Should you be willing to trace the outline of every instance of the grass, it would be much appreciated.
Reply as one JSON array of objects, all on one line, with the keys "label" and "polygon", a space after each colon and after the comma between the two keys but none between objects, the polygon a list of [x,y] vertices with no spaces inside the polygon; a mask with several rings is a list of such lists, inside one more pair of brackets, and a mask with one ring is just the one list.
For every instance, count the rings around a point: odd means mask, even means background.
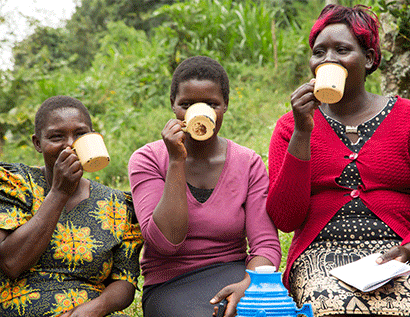
[{"label": "grass", "polygon": [[142,292],[143,278],[141,275],[139,278],[138,288],[139,286],[140,291],[137,290],[135,296],[135,298],[133,302],[128,308],[123,311],[133,317],[141,317],[143,316],[141,299],[142,295]]}]

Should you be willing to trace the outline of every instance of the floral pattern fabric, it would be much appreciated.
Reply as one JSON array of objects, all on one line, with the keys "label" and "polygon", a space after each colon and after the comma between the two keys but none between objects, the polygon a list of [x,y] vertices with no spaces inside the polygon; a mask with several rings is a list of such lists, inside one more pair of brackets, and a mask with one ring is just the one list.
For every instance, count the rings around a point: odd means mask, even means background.
[{"label": "floral pattern fabric", "polygon": [[[138,256],[143,242],[139,226],[136,219],[130,194],[115,190],[90,180],[90,197],[82,201],[72,211],[63,210],[51,240],[46,250],[35,265],[16,279],[12,280],[0,271],[0,316],[25,316],[29,317],[46,316],[58,316],[74,307],[98,297],[104,289],[106,281],[117,280],[128,281],[136,287],[139,274]],[[0,228],[4,230],[14,230],[31,219],[41,205],[49,189],[40,168],[17,164],[0,163]],[[119,312],[111,315],[119,316],[123,313]]]}]

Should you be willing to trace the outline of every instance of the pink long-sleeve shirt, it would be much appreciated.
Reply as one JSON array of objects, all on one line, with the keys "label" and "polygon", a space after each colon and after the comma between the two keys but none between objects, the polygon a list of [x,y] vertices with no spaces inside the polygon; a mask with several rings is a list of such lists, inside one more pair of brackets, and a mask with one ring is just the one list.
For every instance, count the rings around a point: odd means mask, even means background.
[{"label": "pink long-sleeve shirt", "polygon": [[[410,241],[410,101],[399,97],[393,108],[371,137],[363,146],[356,157],[340,139],[328,123],[319,109],[314,114],[315,126],[311,136],[311,161],[301,161],[287,151],[294,127],[293,114],[289,112],[279,119],[272,136],[269,151],[269,169],[270,187],[267,203],[267,210],[278,229],[287,232],[294,231],[294,237],[288,253],[287,265],[283,278],[284,285],[289,288],[288,280],[290,268],[299,255],[304,251],[341,207],[356,197],[360,197],[363,203],[403,239],[402,245]],[[363,183],[355,192],[349,188],[338,185],[336,181],[344,169],[354,158]]]},{"label": "pink long-sleeve shirt", "polygon": [[[186,186],[189,215],[188,233],[184,241],[176,245],[167,240],[153,220],[153,212],[162,195],[169,161],[167,149],[164,142],[160,140],[146,145],[134,152],[129,161],[129,175],[135,209],[145,241],[143,257],[141,263],[142,274],[144,275],[144,285],[148,285],[165,282],[177,276],[208,265],[246,259],[247,262],[255,256],[262,256],[268,259],[278,268],[280,263],[281,253],[279,241],[276,229],[266,212],[266,201],[269,182],[265,166],[261,158],[253,151],[228,140],[227,147],[226,160],[217,184],[212,194],[206,202],[200,204],[192,195]],[[250,246],[247,251],[247,240]]]}]

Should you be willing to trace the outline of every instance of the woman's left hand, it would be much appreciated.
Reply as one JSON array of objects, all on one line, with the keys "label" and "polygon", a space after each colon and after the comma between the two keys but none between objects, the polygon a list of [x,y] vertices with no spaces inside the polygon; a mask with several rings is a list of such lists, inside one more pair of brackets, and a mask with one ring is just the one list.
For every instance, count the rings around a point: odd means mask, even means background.
[{"label": "woman's left hand", "polygon": [[[240,300],[244,295],[245,290],[249,287],[250,283],[250,277],[247,275],[243,281],[233,284],[231,284],[225,287],[214,296],[211,300],[211,304],[216,304],[226,298],[228,301],[227,307],[224,316],[227,317],[231,317],[236,316],[236,306]],[[215,306],[213,316],[216,316],[217,306]]]},{"label": "woman's left hand", "polygon": [[376,261],[378,264],[382,264],[394,259],[404,263],[410,260],[410,243],[408,243],[402,246],[397,246],[393,247],[388,251],[384,254],[379,257]]},{"label": "woman's left hand", "polygon": [[77,306],[71,310],[59,316],[62,317],[102,317],[112,312],[124,309],[130,305],[134,299],[135,291],[134,285],[129,282],[121,280],[117,280],[110,283],[99,296],[86,303]]},{"label": "woman's left hand", "polygon": [[59,316],[62,317],[102,317],[106,315],[107,314],[96,307],[96,305],[94,305],[93,301],[89,301],[89,302],[82,304],[63,314]]},{"label": "woman's left hand", "polygon": [[63,314],[59,316],[62,317],[102,317],[106,315],[105,312],[104,312],[99,309],[94,305],[93,301],[89,301],[89,302],[82,304]]}]

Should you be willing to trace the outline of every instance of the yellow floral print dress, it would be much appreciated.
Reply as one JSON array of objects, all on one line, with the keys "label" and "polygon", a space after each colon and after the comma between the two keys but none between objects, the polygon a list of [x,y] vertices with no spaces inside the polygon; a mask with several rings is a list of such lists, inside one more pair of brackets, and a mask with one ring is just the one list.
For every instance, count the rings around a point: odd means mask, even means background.
[{"label": "yellow floral print dress", "polygon": [[[90,197],[80,203],[71,211],[63,211],[48,247],[35,266],[14,280],[9,278],[0,270],[0,316],[12,317],[17,316],[33,317],[58,316],[72,308],[99,296],[105,287],[106,282],[112,280],[125,280],[136,286],[139,273],[139,265],[138,256],[143,242],[139,226],[136,219],[130,194],[115,190],[90,180]],[[22,164],[10,164],[0,162],[0,228],[6,230],[14,230],[29,221],[39,208],[49,190],[44,177],[40,169]],[[111,315],[127,316],[119,312]]]}]

